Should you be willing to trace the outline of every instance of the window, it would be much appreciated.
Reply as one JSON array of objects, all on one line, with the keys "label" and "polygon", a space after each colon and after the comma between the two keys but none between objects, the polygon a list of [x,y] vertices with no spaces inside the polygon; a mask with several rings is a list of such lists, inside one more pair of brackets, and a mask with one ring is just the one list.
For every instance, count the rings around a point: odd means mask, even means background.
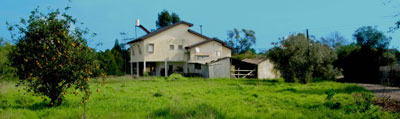
[{"label": "window", "polygon": [[181,50],[183,49],[183,46],[182,45],[178,45],[178,49]]},{"label": "window", "polygon": [[174,45],[170,45],[170,50],[174,50]]},{"label": "window", "polygon": [[137,45],[139,53],[139,54],[143,53],[141,51],[140,45]]},{"label": "window", "polygon": [[197,69],[201,70],[201,64],[197,64],[196,62],[195,67],[195,69]]},{"label": "window", "polygon": [[220,57],[221,55],[221,51],[217,51],[217,56]]},{"label": "window", "polygon": [[154,51],[154,44],[148,44],[148,51],[149,53],[153,53]]},{"label": "window", "polygon": [[197,56],[197,60],[199,60],[204,59],[209,57],[207,56]]},{"label": "window", "polygon": [[131,55],[134,55],[134,48],[136,47],[132,46],[131,49]]}]

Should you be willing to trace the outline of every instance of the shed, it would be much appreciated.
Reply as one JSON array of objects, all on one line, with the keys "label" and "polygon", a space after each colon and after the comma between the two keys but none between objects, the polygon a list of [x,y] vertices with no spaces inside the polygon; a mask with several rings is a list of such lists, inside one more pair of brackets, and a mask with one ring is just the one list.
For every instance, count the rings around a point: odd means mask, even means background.
[{"label": "shed", "polygon": [[279,78],[280,76],[280,72],[274,69],[274,64],[269,61],[269,59],[265,58],[247,58],[242,61],[257,65],[257,78],[260,79],[270,79]]}]

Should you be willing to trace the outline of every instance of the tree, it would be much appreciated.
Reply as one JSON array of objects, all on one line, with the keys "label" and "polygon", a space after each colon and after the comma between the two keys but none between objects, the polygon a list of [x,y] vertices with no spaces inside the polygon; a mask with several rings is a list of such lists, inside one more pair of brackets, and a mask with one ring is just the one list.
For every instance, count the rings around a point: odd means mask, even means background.
[{"label": "tree", "polygon": [[[227,32],[228,37],[226,41],[228,45],[234,48],[235,49],[231,52],[238,54],[243,53],[246,51],[251,49],[251,46],[256,44],[256,40],[255,33],[253,30],[249,30],[243,29],[240,31],[239,30],[235,28],[234,30],[231,30]],[[242,35],[244,36],[241,36]]]},{"label": "tree", "polygon": [[356,40],[356,44],[359,46],[367,48],[372,48],[387,49],[389,45],[391,39],[390,37],[386,37],[383,32],[379,31],[375,28],[370,26],[366,26],[358,28],[353,35],[354,39]]},{"label": "tree", "polygon": [[111,50],[113,57],[113,58],[115,61],[117,65],[116,70],[115,68],[115,73],[112,75],[124,75],[125,71],[124,73],[125,70],[124,69],[125,65],[124,67],[124,61],[125,63],[124,59],[123,54],[122,56],[123,50],[121,48],[119,43],[117,39],[115,42],[115,43],[114,47]]},{"label": "tree", "polygon": [[4,41],[2,37],[0,37],[0,80],[7,79],[13,79],[13,77],[15,70],[14,68],[9,66],[9,62],[8,57],[7,59],[9,53],[13,47],[14,46],[7,42],[2,42]]},{"label": "tree", "polygon": [[15,48],[10,52],[9,59],[11,61],[11,65],[17,69],[17,75],[19,79],[17,86],[22,85],[26,86],[27,92],[32,92],[37,96],[46,96],[51,99],[50,102],[50,106],[59,105],[61,104],[69,88],[74,87],[74,94],[78,95],[79,91],[83,92],[82,102],[86,103],[90,96],[89,85],[88,83],[93,72],[99,67],[95,60],[95,50],[87,46],[87,41],[83,36],[89,32],[76,27],[74,29],[71,25],[76,25],[76,19],[73,18],[65,13],[60,13],[59,10],[51,11],[47,14],[43,13],[39,13],[38,9],[35,9],[30,16],[28,20],[21,19],[21,25],[18,24],[9,26],[9,30],[13,31],[15,28],[19,30]]},{"label": "tree", "polygon": [[342,69],[346,81],[354,82],[375,83],[379,83],[379,66],[383,66],[392,64],[396,62],[396,57],[392,53],[388,52],[387,47],[389,46],[390,38],[386,37],[383,33],[379,31],[375,28],[368,26],[364,26],[356,30],[353,36],[356,42],[350,45],[341,47],[337,50],[339,58],[335,64]]},{"label": "tree", "polygon": [[338,32],[334,32],[325,37],[321,37],[320,42],[323,44],[325,44],[335,49],[341,46],[346,44],[347,42],[347,40]]},{"label": "tree", "polygon": [[179,16],[175,13],[173,11],[171,15],[167,10],[164,10],[158,14],[158,20],[156,22],[157,29],[163,28],[163,27],[171,25],[175,23],[180,22],[180,20]]},{"label": "tree", "polygon": [[286,82],[297,82],[306,83],[310,82],[314,78],[320,78],[329,80],[333,80],[338,74],[338,70],[333,66],[333,62],[335,61],[337,57],[335,51],[331,48],[325,45],[316,42],[312,42],[306,38],[305,34],[294,34],[296,35],[291,35],[286,39],[283,40],[274,47],[267,52],[267,55],[275,65],[276,69],[280,70],[281,73]]}]

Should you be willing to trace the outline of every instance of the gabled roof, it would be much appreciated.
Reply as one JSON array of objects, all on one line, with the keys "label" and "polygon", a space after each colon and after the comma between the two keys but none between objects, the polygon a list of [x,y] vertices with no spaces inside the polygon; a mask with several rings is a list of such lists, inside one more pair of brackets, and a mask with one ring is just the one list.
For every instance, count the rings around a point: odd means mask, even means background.
[{"label": "gabled roof", "polygon": [[216,38],[212,38],[214,39],[209,39],[205,41],[200,42],[186,47],[184,48],[189,49],[202,45],[203,44],[209,43],[207,42],[215,41],[220,43],[224,46],[232,50],[233,49],[235,48],[228,46],[225,42],[220,40]]},{"label": "gabled roof", "polygon": [[243,60],[242,61],[254,64],[258,64],[268,59],[266,58],[247,58]]},{"label": "gabled roof", "polygon": [[155,31],[150,33],[138,38],[131,41],[126,44],[130,44],[136,42],[141,41],[145,39],[155,35],[162,32],[167,30],[171,28],[180,24],[185,24],[189,26],[190,27],[194,25],[188,22],[182,21],[179,22],[165,27],[164,27]]}]

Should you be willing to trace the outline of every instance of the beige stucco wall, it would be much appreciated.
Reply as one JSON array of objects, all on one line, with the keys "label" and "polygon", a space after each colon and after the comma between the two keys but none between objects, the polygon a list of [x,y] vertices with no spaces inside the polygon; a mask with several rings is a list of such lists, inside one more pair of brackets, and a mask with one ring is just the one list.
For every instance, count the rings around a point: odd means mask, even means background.
[{"label": "beige stucco wall", "polygon": [[268,60],[266,60],[258,64],[258,72],[257,70],[258,77],[256,78],[261,79],[270,79],[279,78],[280,76],[279,72],[278,71],[274,69],[274,65]]},{"label": "beige stucco wall", "polygon": [[[200,51],[201,52],[196,52],[196,47],[195,47],[190,49],[190,61],[195,62],[197,60],[197,56],[209,56],[209,58],[216,57],[231,57],[231,51],[230,49],[223,46],[222,45],[221,43],[215,41],[211,41],[211,42],[206,43],[199,46],[197,46],[197,47]],[[218,51],[221,52],[221,56],[217,56],[217,53]]]},{"label": "beige stucco wall", "polygon": [[[144,48],[143,41],[138,41],[140,42],[137,42],[130,44],[130,55],[131,57],[130,62],[132,62],[143,61],[144,59],[144,51],[143,46]],[[139,53],[139,48],[141,51],[141,53]],[[134,52],[134,55],[131,53]]]},{"label": "beige stucco wall", "polygon": [[[134,49],[135,54],[133,57],[131,53],[131,62],[136,62],[149,61],[156,62],[165,61],[168,57],[168,61],[185,61],[185,51],[184,47],[206,40],[208,40],[201,37],[188,32],[189,26],[184,24],[181,24],[162,32],[157,34],[142,41],[135,43],[131,44],[131,47],[135,46],[135,51]],[[153,53],[149,53],[147,47],[148,49],[148,44],[154,44],[154,51]],[[136,45],[141,45],[142,51],[142,55],[137,55],[138,53],[137,47]],[[174,45],[174,50],[170,51],[170,45]],[[184,46],[182,50],[179,50],[178,47],[180,45]]]}]

